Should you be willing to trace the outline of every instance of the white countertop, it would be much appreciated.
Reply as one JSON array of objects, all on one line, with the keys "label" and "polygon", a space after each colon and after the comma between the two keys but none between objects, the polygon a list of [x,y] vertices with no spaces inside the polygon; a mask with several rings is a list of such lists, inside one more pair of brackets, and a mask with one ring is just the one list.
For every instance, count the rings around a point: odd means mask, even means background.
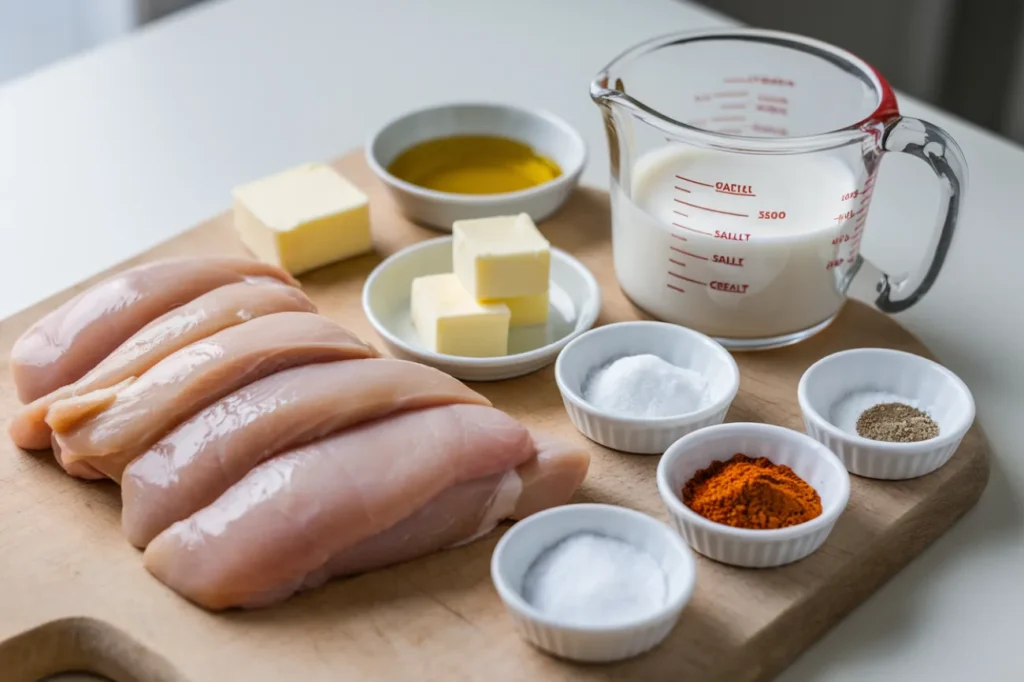
[{"label": "white countertop", "polygon": [[[497,1],[226,0],[186,12],[122,41],[0,87],[0,318],[169,237],[227,206],[231,186],[300,161],[332,157],[359,145],[382,120],[417,106],[450,100],[497,100],[540,106],[561,114],[582,132],[592,152],[584,183],[607,185],[607,150],[599,114],[586,93],[590,78],[622,49],[654,35],[727,21],[698,7],[668,0],[537,0]],[[783,675],[782,680],[1011,680],[1021,675],[1021,615],[1024,611],[1024,457],[1019,456],[1024,397],[1024,302],[1020,278],[1024,236],[1013,198],[1021,195],[1024,153],[1013,144],[908,98],[901,98],[903,113],[924,117],[947,129],[962,145],[971,168],[971,187],[959,235],[940,280],[924,301],[899,318],[970,384],[994,452],[991,481],[979,505],[932,547],[827,635]],[[863,248],[866,256],[896,269],[913,265],[932,224],[937,191],[925,164],[893,155],[884,162]],[[856,288],[870,294],[873,281],[862,274]]]}]

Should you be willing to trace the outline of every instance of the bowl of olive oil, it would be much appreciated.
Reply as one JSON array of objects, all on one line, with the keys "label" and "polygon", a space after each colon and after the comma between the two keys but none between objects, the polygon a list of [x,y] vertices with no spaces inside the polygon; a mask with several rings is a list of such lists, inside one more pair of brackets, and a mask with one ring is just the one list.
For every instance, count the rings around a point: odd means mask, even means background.
[{"label": "bowl of olive oil", "polygon": [[403,213],[412,220],[448,232],[456,220],[526,213],[537,223],[555,212],[566,200],[577,183],[586,160],[586,147],[580,135],[565,121],[547,112],[496,104],[451,104],[419,110],[390,121],[372,136],[365,151],[369,166],[384,183]]}]

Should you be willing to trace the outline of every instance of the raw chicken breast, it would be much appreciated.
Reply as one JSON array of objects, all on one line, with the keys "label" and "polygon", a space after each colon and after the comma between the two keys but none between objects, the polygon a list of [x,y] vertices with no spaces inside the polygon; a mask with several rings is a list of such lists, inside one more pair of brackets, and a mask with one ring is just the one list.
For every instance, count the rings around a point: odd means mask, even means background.
[{"label": "raw chicken breast", "polygon": [[[360,426],[278,456],[260,464],[212,504],[164,531],[151,542],[143,555],[146,568],[175,591],[209,609],[265,605],[285,598],[297,590],[316,585],[331,577],[381,567],[474,539],[517,512],[565,503],[584,476],[588,462],[586,453],[552,448],[552,456],[537,453],[534,440],[523,426],[497,409],[473,405],[454,405],[409,412]],[[544,488],[539,496],[532,488],[538,481]],[[550,482],[556,480],[566,487],[558,491]]]},{"label": "raw chicken breast", "polygon": [[221,330],[261,316],[285,311],[316,312],[316,307],[299,289],[268,278],[255,278],[223,286],[206,293],[152,321],[128,339],[83,377],[74,383],[60,388],[32,402],[17,413],[9,427],[9,433],[15,444],[24,449],[45,449],[50,447],[51,430],[45,421],[47,410],[57,400],[112,386],[133,376],[139,376],[163,358],[180,349]]},{"label": "raw chicken breast", "polygon": [[456,403],[490,405],[488,400],[445,373],[425,365],[393,359],[382,358],[309,365],[283,371],[250,384],[201,411],[172,431],[129,465],[122,476],[122,524],[129,541],[140,548],[173,523],[187,517],[211,503],[259,463],[276,454],[326,436],[356,424],[403,411]]},{"label": "raw chicken breast", "polygon": [[251,277],[271,277],[289,284],[296,284],[294,279],[278,267],[253,260],[238,258],[188,258],[165,260],[144,264],[109,277],[86,290],[37,321],[15,342],[10,355],[11,372],[20,401],[29,402],[78,380],[133,334],[155,318],[215,288]]},{"label": "raw chicken breast", "polygon": [[75,476],[72,466],[82,461],[118,482],[126,465],[185,419],[239,388],[278,371],[299,365],[355,358],[375,357],[377,353],[372,347],[333,321],[313,313],[283,312],[261,317],[221,331],[169,355],[137,379],[129,379],[115,386],[57,401],[50,408],[45,420],[53,430],[54,451],[65,470]]}]

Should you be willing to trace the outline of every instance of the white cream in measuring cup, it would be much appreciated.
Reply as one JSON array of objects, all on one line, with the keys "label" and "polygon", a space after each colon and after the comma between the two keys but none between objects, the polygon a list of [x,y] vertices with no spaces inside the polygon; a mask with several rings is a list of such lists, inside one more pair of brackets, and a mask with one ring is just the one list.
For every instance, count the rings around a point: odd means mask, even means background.
[{"label": "white cream in measuring cup", "polygon": [[614,182],[614,255],[616,272],[623,290],[635,303],[661,319],[680,318],[683,323],[716,337],[739,338],[775,336],[816,326],[834,316],[845,299],[836,287],[833,269],[854,262],[866,213],[862,189],[849,169],[839,160],[826,156],[755,157],[672,145],[638,158],[632,172],[632,202]]},{"label": "white cream in measuring cup", "polygon": [[901,116],[892,89],[871,66],[846,51],[812,39],[775,31],[752,29],[692,31],[655,39],[625,52],[600,72],[591,85],[591,96],[601,108],[609,141],[612,200],[613,249],[616,274],[625,293],[651,315],[716,337],[725,346],[736,349],[770,348],[800,341],[823,329],[840,311],[850,282],[863,262],[858,249],[880,160],[886,151],[906,152],[927,162],[938,178],[941,201],[937,227],[920,271],[908,276],[881,276],[876,304],[884,312],[904,311],[922,297],[935,281],[951,244],[968,175],[963,155],[948,134],[927,122]]}]

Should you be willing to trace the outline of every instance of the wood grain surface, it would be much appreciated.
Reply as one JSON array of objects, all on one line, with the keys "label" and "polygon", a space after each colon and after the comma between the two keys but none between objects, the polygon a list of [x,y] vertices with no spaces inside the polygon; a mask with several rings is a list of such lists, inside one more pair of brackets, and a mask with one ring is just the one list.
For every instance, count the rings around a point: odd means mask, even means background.
[{"label": "wood grain surface", "polygon": [[[119,681],[172,682],[379,680],[535,682],[599,680],[688,680],[742,682],[768,679],[942,533],[979,498],[988,477],[987,444],[975,426],[950,462],[932,475],[905,482],[881,482],[854,477],[849,505],[826,544],[807,560],[779,569],[737,569],[699,558],[697,588],[676,629],[660,647],[634,660],[606,666],[577,666],[542,655],[517,637],[489,580],[489,557],[504,526],[478,542],[396,567],[333,583],[267,610],[212,615],[179,598],[144,571],[140,554],[121,536],[119,489],[110,482],[92,483],[68,478],[47,455],[33,457],[0,438],[0,680],[28,682],[57,671],[90,670]],[[736,355],[743,379],[727,421],[767,422],[803,430],[795,392],[803,370],[826,354],[852,347],[883,346],[928,355],[924,347],[893,320],[862,304],[850,302],[833,325],[814,339],[784,350]],[[666,519],[654,482],[658,457],[618,454],[584,440],[568,422],[550,368],[520,379],[474,386],[500,407],[528,424],[586,444],[593,456],[591,471],[576,499],[624,505]],[[360,307],[360,291],[366,276],[383,257],[411,243],[437,234],[403,220],[359,152],[340,159],[336,167],[370,194],[376,253],[322,269],[303,278],[303,286],[324,313],[379,344]],[[541,229],[553,243],[582,259],[603,284],[604,304],[599,324],[644,317],[618,290],[610,258],[608,197],[604,192],[583,188]],[[172,255],[244,254],[226,213],[200,225],[124,265]],[[7,419],[18,406],[6,361],[11,345],[28,324],[74,294],[89,281],[0,323],[0,410]]]}]

